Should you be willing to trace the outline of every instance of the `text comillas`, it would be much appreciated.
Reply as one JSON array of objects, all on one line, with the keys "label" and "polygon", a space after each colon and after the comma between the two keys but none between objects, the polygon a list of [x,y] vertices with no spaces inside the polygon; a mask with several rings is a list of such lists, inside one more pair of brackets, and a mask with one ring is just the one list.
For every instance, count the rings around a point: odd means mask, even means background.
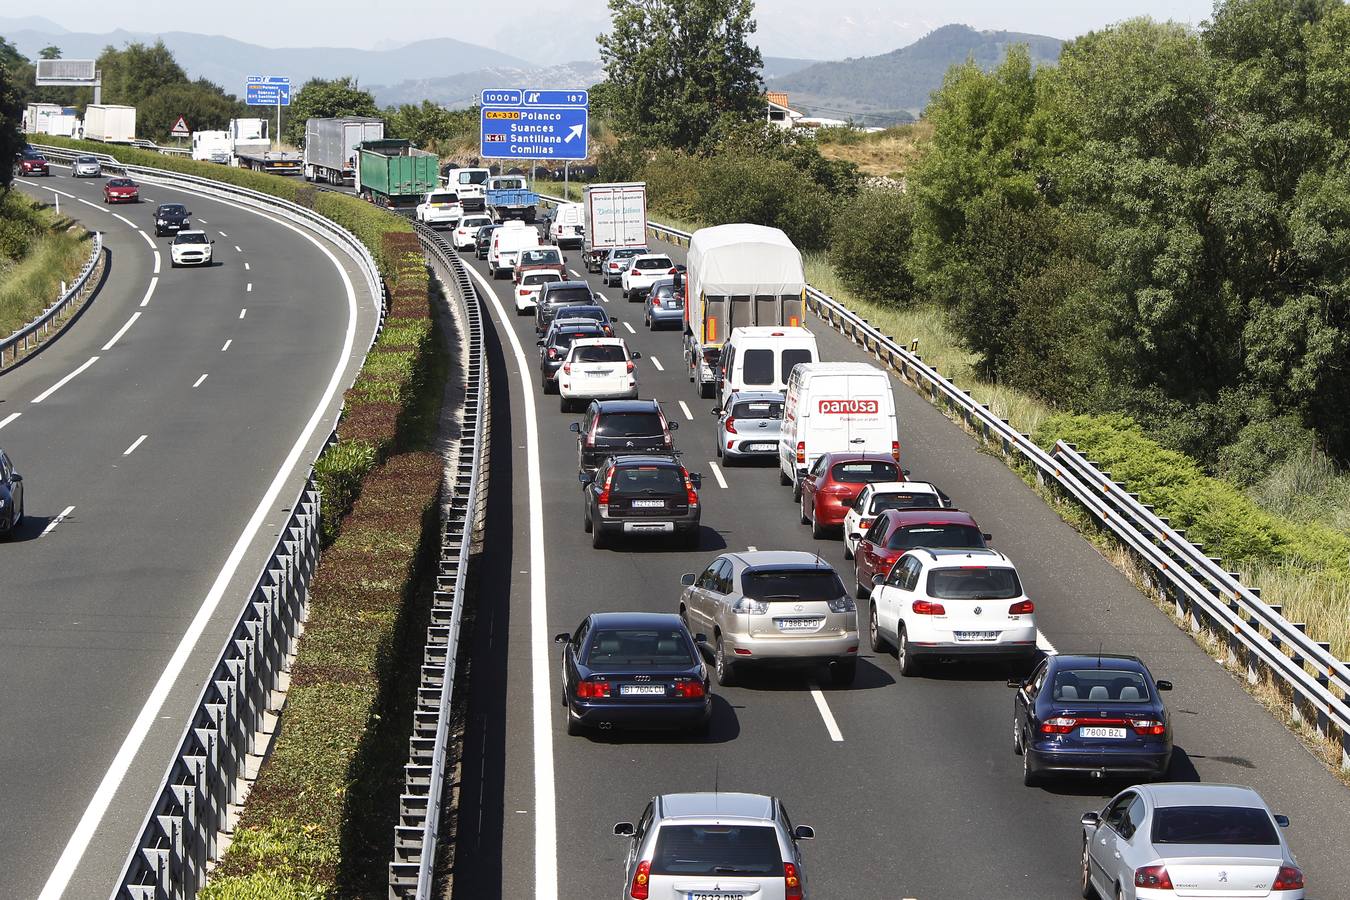
[{"label": "text comillas", "polygon": [[877,415],[880,411],[878,399],[819,399],[818,404],[818,413],[829,415]]}]

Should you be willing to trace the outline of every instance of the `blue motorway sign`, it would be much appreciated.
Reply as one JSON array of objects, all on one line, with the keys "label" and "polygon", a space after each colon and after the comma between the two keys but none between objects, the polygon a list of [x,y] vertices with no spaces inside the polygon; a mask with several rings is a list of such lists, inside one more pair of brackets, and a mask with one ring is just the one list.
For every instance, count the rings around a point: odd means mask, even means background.
[{"label": "blue motorway sign", "polygon": [[246,85],[246,104],[262,106],[289,106],[290,102],[291,83],[289,77],[273,76],[247,76]]},{"label": "blue motorway sign", "polygon": [[483,106],[480,113],[481,135],[480,156],[486,158],[504,158],[582,160],[587,157],[588,110],[584,107],[553,107]]}]

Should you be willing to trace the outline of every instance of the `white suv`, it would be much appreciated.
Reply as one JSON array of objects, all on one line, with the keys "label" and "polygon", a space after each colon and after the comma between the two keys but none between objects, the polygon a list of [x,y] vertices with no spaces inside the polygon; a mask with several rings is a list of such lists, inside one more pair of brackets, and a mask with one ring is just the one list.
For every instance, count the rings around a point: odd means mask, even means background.
[{"label": "white suv", "polygon": [[416,208],[415,215],[417,221],[434,228],[453,228],[463,216],[464,212],[457,193],[450,191],[439,190],[428,192]]},{"label": "white suv", "polygon": [[455,250],[471,250],[475,249],[476,236],[479,228],[486,225],[494,224],[490,216],[483,215],[465,215],[459,222],[452,232],[452,242]]},{"label": "white suv", "polygon": [[673,261],[666,255],[641,255],[633,258],[629,266],[622,273],[620,280],[623,293],[626,299],[630,301],[645,298],[654,282],[668,277],[676,273]]},{"label": "white suv", "polygon": [[815,838],[811,826],[793,826],[782,803],[774,797],[746,793],[718,792],[659,795],[651,800],[637,823],[623,822],[614,825],[614,835],[629,839],[622,897],[644,900],[690,900],[694,898],[743,898],[747,900],[805,900],[809,895],[799,842]]},{"label": "white suv", "polygon": [[900,671],[903,676],[917,675],[922,660],[969,657],[1032,659],[1037,651],[1034,606],[1026,596],[1013,563],[996,550],[962,550],[917,548],[902,555],[884,581],[877,575],[869,602],[869,643],[875,653],[888,644],[897,648]]},{"label": "white suv", "polygon": [[612,337],[575,339],[557,375],[561,412],[569,412],[578,401],[597,399],[636,399],[638,395],[638,377],[633,361],[640,358],[641,354],[635,351],[630,353],[623,339]]}]

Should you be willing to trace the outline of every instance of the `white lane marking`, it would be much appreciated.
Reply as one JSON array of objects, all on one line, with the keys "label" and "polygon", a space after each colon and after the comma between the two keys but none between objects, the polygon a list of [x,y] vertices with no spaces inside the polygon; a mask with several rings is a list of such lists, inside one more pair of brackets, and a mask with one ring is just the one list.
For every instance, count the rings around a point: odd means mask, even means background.
[{"label": "white lane marking", "polygon": [[844,739],[841,732],[821,690],[813,685],[810,693],[821,716],[831,740],[835,742],[843,742]]},{"label": "white lane marking", "polygon": [[47,190],[51,191],[55,194],[58,194],[67,198],[76,199],[73,194],[68,193],[55,188],[49,187],[44,185],[43,187]]},{"label": "white lane marking", "polygon": [[568,272],[573,279],[581,280],[582,276],[574,270],[569,268]]},{"label": "white lane marking", "polygon": [[152,249],[156,249],[156,245],[149,235],[144,230],[137,229],[137,233],[141,236]]},{"label": "white lane marking", "polygon": [[232,343],[232,339],[228,339],[221,348],[221,352],[224,352],[228,350]]},{"label": "white lane marking", "polygon": [[622,323],[631,335],[636,333],[631,325],[626,321]]},{"label": "white lane marking", "polygon": [[245,262],[244,265],[245,270],[247,271],[251,270],[251,267],[249,262]]},{"label": "white lane marking", "polygon": [[530,367],[518,337],[494,289],[474,266],[467,269],[490,299],[497,318],[514,352],[524,406],[527,454],[527,476],[530,512],[530,637],[535,808],[534,875],[536,900],[558,900],[556,796],[552,721],[553,697],[549,681],[553,665],[552,650],[548,636],[547,582],[545,565],[542,482],[537,418],[533,384],[527,381]]},{"label": "white lane marking", "polygon": [[244,319],[248,308],[241,308],[239,316],[239,319]]},{"label": "white lane marking", "polygon": [[246,287],[246,292],[252,292],[253,288],[253,283],[249,282]]},{"label": "white lane marking", "polygon": [[659,371],[664,371],[664,366],[660,362],[655,356],[650,356],[649,360],[655,368]]},{"label": "white lane marking", "polygon": [[122,454],[124,457],[130,455],[139,447],[141,443],[145,441],[148,435],[143,434],[136,439]]},{"label": "white lane marking", "polygon": [[51,387],[34,398],[31,402],[35,404],[41,403],[74,378],[88,368],[100,358],[97,356],[93,356],[80,366],[64,377]]},{"label": "white lane marking", "polygon": [[294,232],[307,240],[328,258],[338,272],[346,292],[348,307],[348,321],[342,349],[337,355],[333,374],[318,403],[252,515],[203,601],[138,714],[46,881],[38,900],[60,900],[120,786],[175,684],[217,608],[246,553],[269,516],[273,515],[278,498],[339,389],[347,363],[353,352],[357,326],[356,292],[353,283],[335,254],[316,237],[296,226],[268,215],[256,213],[262,217]]},{"label": "white lane marking", "polygon": [[753,545],[748,545],[747,547],[747,551],[751,552],[755,552],[757,551],[757,547]]},{"label": "white lane marking", "polygon": [[158,249],[155,249],[153,254],[154,260],[153,273],[157,275],[161,270],[161,255]]},{"label": "white lane marking", "polygon": [[686,401],[680,400],[678,404],[681,410],[686,417],[687,420],[693,420],[693,414],[685,402]]},{"label": "white lane marking", "polygon": [[720,488],[727,489],[728,487],[727,483],[720,469],[715,462],[709,460],[709,464],[713,473],[714,477]]},{"label": "white lane marking", "polygon": [[1043,632],[1037,629],[1037,636],[1036,643],[1038,648],[1048,655],[1057,655],[1057,650]]},{"label": "white lane marking", "polygon": [[[143,299],[139,305],[143,307],[147,306],[156,287],[158,282],[158,276],[152,276]],[[156,254],[156,261],[158,264],[158,254]],[[158,265],[155,270],[158,271]]]},{"label": "white lane marking", "polygon": [[112,213],[113,216],[127,225],[135,229],[138,227],[135,224],[125,217],[120,214]]},{"label": "white lane marking", "polygon": [[103,352],[112,349],[117,342],[130,328],[141,315],[139,311],[133,313],[129,319],[102,348]]},{"label": "white lane marking", "polygon": [[240,246],[235,244],[235,248],[236,252],[242,252],[242,250]]},{"label": "white lane marking", "polygon": [[60,524],[67,519],[76,507],[72,505],[65,508],[56,518],[51,521],[41,533],[38,537],[44,537],[50,533]]},{"label": "white lane marking", "polygon": [[16,413],[11,414],[2,420],[0,420],[0,430],[20,417],[21,413]]},{"label": "white lane marking", "polygon": [[609,298],[605,295],[597,292],[596,294],[603,302],[608,303],[610,302]]},{"label": "white lane marking", "polygon": [[223,237],[228,237],[227,233],[223,231],[219,231],[219,234]]},{"label": "white lane marking", "polygon": [[209,374],[203,374],[193,383],[192,387],[195,388],[201,385],[207,378]]},{"label": "white lane marking", "polygon": [[208,224],[207,220],[203,218],[199,217],[198,218],[198,222],[203,225]]},{"label": "white lane marking", "polygon": [[[102,209],[99,205],[91,202],[83,198],[74,198],[80,202],[95,209]],[[71,195],[65,195],[68,196],[73,196]]]}]

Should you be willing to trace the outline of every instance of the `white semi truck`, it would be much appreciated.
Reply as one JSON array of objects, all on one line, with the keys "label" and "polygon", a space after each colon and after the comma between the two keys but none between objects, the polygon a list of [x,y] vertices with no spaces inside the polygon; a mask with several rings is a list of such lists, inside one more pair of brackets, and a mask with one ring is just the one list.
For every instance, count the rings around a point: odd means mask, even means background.
[{"label": "white semi truck", "polygon": [[585,213],[583,248],[583,259],[589,271],[599,271],[600,260],[612,249],[646,247],[646,225],[647,211],[645,182],[628,183],[592,184],[585,189],[584,207]]},{"label": "white semi truck", "polygon": [[130,143],[135,139],[136,123],[136,107],[106,104],[86,106],[84,121],[84,139],[112,143]]}]

